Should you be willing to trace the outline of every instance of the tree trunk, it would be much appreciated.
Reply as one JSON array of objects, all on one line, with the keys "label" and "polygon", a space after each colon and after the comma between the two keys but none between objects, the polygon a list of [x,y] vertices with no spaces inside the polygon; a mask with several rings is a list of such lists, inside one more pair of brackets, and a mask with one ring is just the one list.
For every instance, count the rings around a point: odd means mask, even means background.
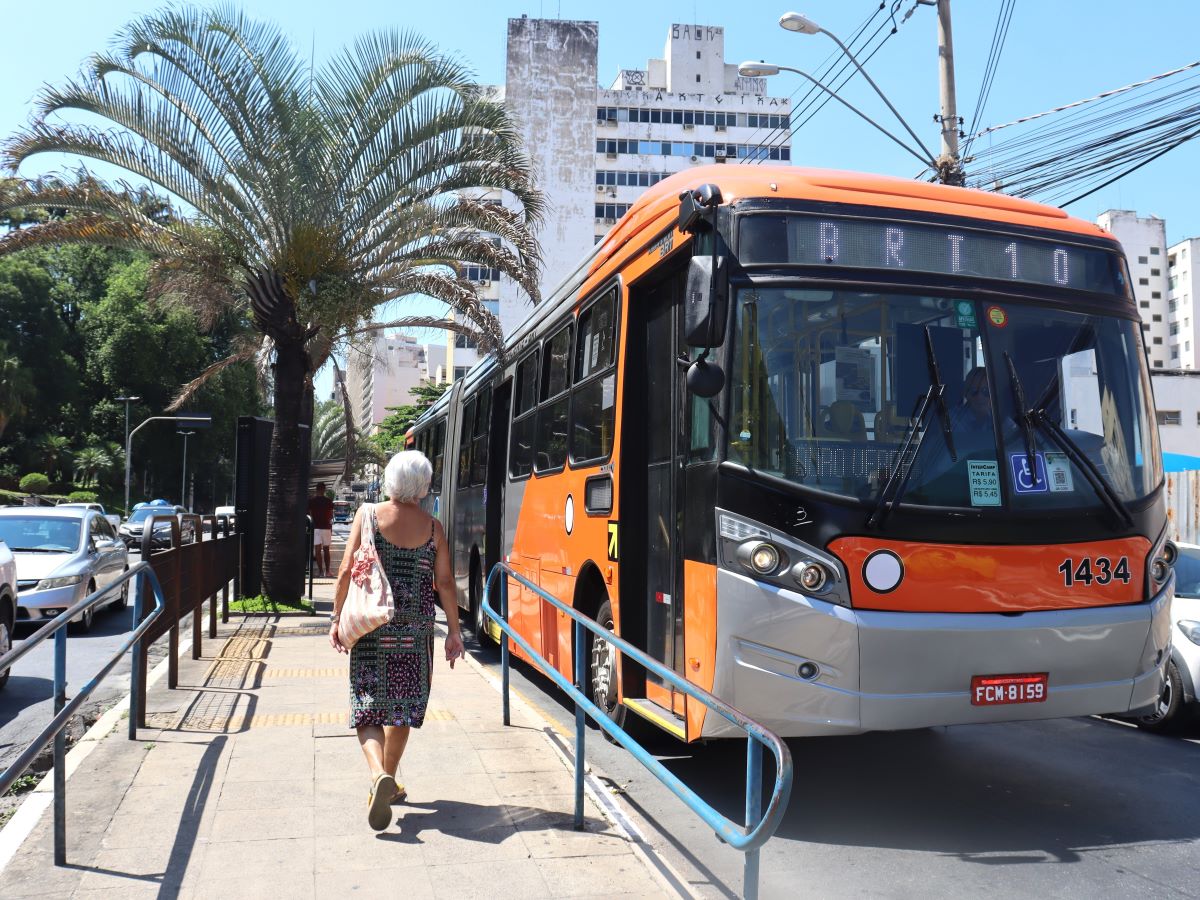
[{"label": "tree trunk", "polygon": [[269,456],[267,515],[262,575],[263,590],[272,600],[290,603],[298,601],[302,595],[307,567],[305,467],[307,435],[302,428],[308,378],[308,358],[302,340],[281,341],[275,338],[276,357],[274,379],[275,420]]}]

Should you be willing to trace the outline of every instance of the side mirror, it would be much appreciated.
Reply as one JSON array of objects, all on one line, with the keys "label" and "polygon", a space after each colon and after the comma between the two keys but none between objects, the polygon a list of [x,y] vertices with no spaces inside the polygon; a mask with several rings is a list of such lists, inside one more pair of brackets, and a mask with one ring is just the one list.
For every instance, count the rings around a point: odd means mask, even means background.
[{"label": "side mirror", "polygon": [[724,388],[725,378],[724,373],[720,366],[710,362],[702,355],[689,366],[685,377],[687,389],[692,393],[703,398],[710,398],[715,396]]},{"label": "side mirror", "polygon": [[718,347],[724,342],[727,314],[727,284],[725,256],[717,256],[697,255],[689,261],[684,302],[684,337],[688,346],[706,348]]}]

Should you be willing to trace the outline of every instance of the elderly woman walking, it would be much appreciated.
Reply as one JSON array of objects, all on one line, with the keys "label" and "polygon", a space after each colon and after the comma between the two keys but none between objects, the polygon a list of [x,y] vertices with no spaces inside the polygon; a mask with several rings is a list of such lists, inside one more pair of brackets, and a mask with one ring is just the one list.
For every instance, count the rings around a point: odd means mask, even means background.
[{"label": "elderly woman walking", "polygon": [[353,559],[363,535],[363,517],[372,517],[375,547],[395,600],[391,621],[360,639],[350,651],[351,725],[356,731],[371,774],[372,784],[368,807],[368,823],[377,831],[385,829],[391,821],[390,804],[403,800],[407,793],[395,778],[411,729],[421,727],[427,709],[433,666],[435,591],[446,615],[449,632],[445,642],[445,656],[451,667],[464,654],[448,545],[442,526],[418,505],[428,492],[432,470],[430,462],[419,451],[398,452],[387,464],[383,478],[388,501],[358,509],[338,574],[329,637],[331,645],[340,653],[348,652],[339,638],[339,617],[349,589]]}]

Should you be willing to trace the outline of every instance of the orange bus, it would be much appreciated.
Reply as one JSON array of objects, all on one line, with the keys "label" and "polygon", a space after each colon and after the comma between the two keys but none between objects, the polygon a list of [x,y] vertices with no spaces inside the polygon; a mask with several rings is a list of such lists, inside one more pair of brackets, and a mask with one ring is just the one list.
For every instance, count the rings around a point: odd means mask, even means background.
[{"label": "orange bus", "polygon": [[[870,175],[801,169],[717,165],[676,174],[648,190],[567,281],[509,337],[503,358],[481,362],[415,424],[411,442],[435,462],[431,507],[450,534],[463,617],[487,640],[479,608],[487,571],[499,560],[784,737],[1133,711],[1156,704],[1168,653],[1173,547],[1167,540],[1163,474],[1142,333],[1122,249],[1110,235],[1057,209],[1001,195]],[[587,653],[590,696],[618,721],[635,714],[688,741],[729,735],[727,724],[619,657],[605,641],[574,647],[570,620],[510,583],[509,619],[552,666],[571,678],[573,653]]]}]

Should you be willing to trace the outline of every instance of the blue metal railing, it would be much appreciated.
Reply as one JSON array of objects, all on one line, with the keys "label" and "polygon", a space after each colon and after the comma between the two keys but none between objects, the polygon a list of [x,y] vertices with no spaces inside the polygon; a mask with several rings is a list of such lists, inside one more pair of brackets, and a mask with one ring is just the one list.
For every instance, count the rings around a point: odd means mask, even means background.
[{"label": "blue metal railing", "polygon": [[[591,619],[551,595],[501,561],[490,571],[481,602],[486,617],[496,622],[501,631],[503,724],[510,725],[509,678],[510,657],[508,643],[510,637],[539,665],[543,672],[575,701],[576,731],[575,774],[575,828],[583,828],[583,794],[585,759],[585,714],[598,724],[714,830],[719,839],[745,854],[743,895],[750,900],[758,898],[759,848],[774,834],[786,812],[794,771],[789,750],[779,737],[707,691],[691,683]],[[703,704],[748,734],[744,826],[722,815],[658,761],[587,697],[582,688],[586,678],[585,628],[691,698]],[[515,631],[508,622],[508,578],[500,579],[500,611],[493,610],[488,601],[493,584],[500,573],[507,574],[573,620],[575,639],[574,666],[576,684],[572,684]],[[774,786],[765,813],[761,809],[763,745],[771,749],[776,761]]]},{"label": "blue metal railing", "polygon": [[[0,776],[0,795],[6,792],[29,767],[48,742],[53,738],[54,816],[54,852],[56,865],[65,865],[66,781],[65,771],[66,739],[64,731],[68,722],[101,682],[131,648],[135,648],[135,663],[131,671],[130,723],[139,722],[141,668],[136,662],[142,637],[164,611],[165,600],[161,586],[149,562],[139,562],[111,584],[90,594],[43,626],[28,638],[0,658],[0,671],[7,670],[52,634],[55,642],[54,683],[54,701],[55,715],[51,721]],[[68,702],[66,696],[67,624],[80,614],[91,609],[134,578],[133,630],[120,647],[94,677]],[[155,599],[155,609],[142,621],[143,593],[141,579],[148,577]]]}]

